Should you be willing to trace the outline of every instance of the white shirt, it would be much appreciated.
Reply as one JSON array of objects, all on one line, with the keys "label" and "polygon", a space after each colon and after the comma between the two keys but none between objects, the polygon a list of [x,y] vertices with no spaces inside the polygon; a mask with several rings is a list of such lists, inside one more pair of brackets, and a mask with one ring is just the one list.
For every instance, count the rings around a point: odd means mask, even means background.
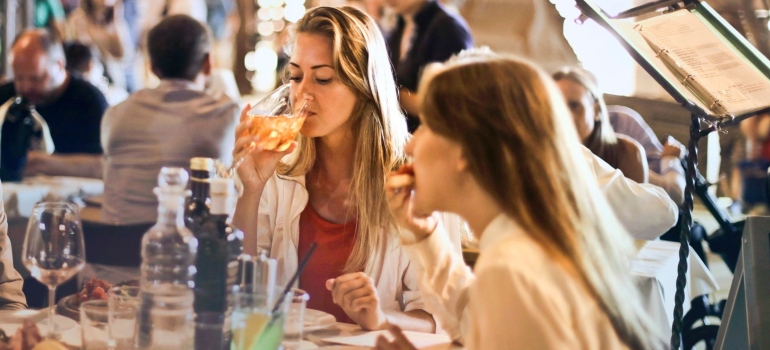
[{"label": "white shirt", "polygon": [[635,239],[652,240],[657,238],[676,224],[678,217],[678,207],[670,198],[664,189],[651,184],[639,184],[625,177],[621,171],[613,168],[586,148],[581,146],[584,155],[595,177],[600,188],[608,202],[615,212],[616,216],[626,229]]},{"label": "white shirt", "polygon": [[[287,177],[274,174],[268,181],[263,191],[259,206],[258,223],[258,248],[267,250],[267,256],[278,260],[278,281],[286,283],[298,268],[298,259],[299,227],[300,215],[307,205],[309,199],[304,177]],[[409,311],[415,309],[423,309],[420,292],[417,291],[417,281],[415,267],[402,248],[395,233],[382,230],[382,246],[374,251],[364,271],[373,281],[380,300],[380,306],[383,311]],[[459,242],[459,227],[461,222],[458,217],[443,216],[445,223],[455,237],[452,250],[455,255],[461,256]]]},{"label": "white shirt", "polygon": [[514,221],[505,215],[500,215],[492,221],[484,231],[480,241],[480,254],[473,272],[466,266],[461,257],[454,253],[445,233],[440,229],[426,239],[407,247],[408,252],[422,267],[423,273],[420,282],[427,310],[440,320],[444,327],[454,339],[464,339],[466,349],[626,349],[611,325],[609,319],[574,276],[552,261],[537,243],[524,233]]}]

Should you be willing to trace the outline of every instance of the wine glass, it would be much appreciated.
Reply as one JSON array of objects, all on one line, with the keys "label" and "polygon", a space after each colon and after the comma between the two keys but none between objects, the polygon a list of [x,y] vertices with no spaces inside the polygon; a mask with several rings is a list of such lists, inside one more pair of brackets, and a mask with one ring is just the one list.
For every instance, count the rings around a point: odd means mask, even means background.
[{"label": "wine glass", "polygon": [[78,207],[71,203],[59,202],[43,202],[35,205],[30,217],[23,246],[22,261],[33,277],[48,287],[49,293],[48,338],[57,339],[61,336],[57,331],[54,320],[55,290],[57,286],[73,277],[85,265],[85,249]]},{"label": "wine glass", "polygon": [[253,150],[259,148],[264,150],[285,151],[296,137],[306,118],[307,98],[303,98],[299,104],[292,100],[290,84],[284,84],[258,102],[247,111],[248,118],[252,119],[252,127],[245,132],[252,136],[256,136],[258,140],[252,143],[238,154],[229,168],[224,168],[220,162],[217,166],[217,172],[220,177],[227,178],[233,177],[236,170]]}]

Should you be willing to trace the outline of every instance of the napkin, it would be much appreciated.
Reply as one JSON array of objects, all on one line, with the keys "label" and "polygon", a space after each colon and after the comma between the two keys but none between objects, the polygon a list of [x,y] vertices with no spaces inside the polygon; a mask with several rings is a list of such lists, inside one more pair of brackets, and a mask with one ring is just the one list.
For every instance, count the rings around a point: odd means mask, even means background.
[{"label": "napkin", "polygon": [[[351,336],[340,336],[325,338],[321,339],[325,342],[349,345],[369,347],[374,347],[377,339],[381,334],[391,341],[393,337],[389,331],[385,330],[378,331],[368,332],[359,335]],[[404,334],[409,341],[417,348],[423,348],[441,344],[447,344],[452,342],[448,335],[441,335],[408,331],[403,331]]]}]

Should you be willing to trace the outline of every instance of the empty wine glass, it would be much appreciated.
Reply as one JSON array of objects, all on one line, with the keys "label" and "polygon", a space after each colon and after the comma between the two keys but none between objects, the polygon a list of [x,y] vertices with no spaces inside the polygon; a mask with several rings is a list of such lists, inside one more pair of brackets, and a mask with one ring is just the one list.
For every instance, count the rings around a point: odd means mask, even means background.
[{"label": "empty wine glass", "polygon": [[48,338],[56,339],[60,337],[54,321],[55,291],[57,286],[73,277],[85,265],[85,249],[78,207],[71,203],[57,202],[43,202],[35,205],[29,221],[23,246],[22,260],[32,276],[49,288],[49,295]]},{"label": "empty wine glass", "polygon": [[248,118],[252,119],[252,127],[245,131],[248,135],[257,137],[257,141],[253,142],[236,156],[230,168],[224,168],[219,162],[217,172],[220,177],[234,177],[235,171],[252,151],[258,148],[265,150],[280,151],[285,151],[296,137],[306,118],[307,98],[303,98],[299,103],[292,100],[290,84],[284,84],[251,107],[247,113]]}]

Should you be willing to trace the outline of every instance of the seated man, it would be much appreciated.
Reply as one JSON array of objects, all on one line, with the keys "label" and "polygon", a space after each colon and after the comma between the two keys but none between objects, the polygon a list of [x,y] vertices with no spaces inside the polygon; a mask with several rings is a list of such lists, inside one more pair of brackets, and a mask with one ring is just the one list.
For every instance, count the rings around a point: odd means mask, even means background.
[{"label": "seated man", "polygon": [[66,64],[62,45],[45,29],[26,30],[18,37],[11,50],[11,66],[14,77],[13,82],[0,86],[0,104],[6,103],[9,99],[19,96],[28,100],[47,123],[56,152],[50,155],[39,151],[28,152],[25,174],[67,175],[100,178],[101,174],[101,147],[99,143],[99,129],[102,115],[108,105],[103,95],[96,87],[81,79],[69,75],[65,68]]},{"label": "seated man", "polygon": [[[8,310],[25,309],[27,305],[25,296],[22,290],[23,280],[21,276],[14,268],[11,247],[11,243],[7,233],[8,228],[7,217],[4,211],[4,206],[0,204],[0,310]],[[2,195],[2,188],[0,185],[0,198]]]},{"label": "seated man", "polygon": [[113,224],[125,224],[155,222],[157,215],[157,199],[153,192],[161,166],[189,167],[190,157],[220,158],[227,164],[231,157],[230,152],[234,146],[235,129],[239,116],[238,105],[224,94],[216,98],[204,92],[206,81],[211,71],[210,50],[211,45],[206,29],[197,21],[186,15],[168,16],[150,31],[147,38],[147,45],[153,72],[162,80],[157,88],[140,90],[106,112],[102,126],[102,143],[105,153],[105,187],[102,211],[102,220]]}]

